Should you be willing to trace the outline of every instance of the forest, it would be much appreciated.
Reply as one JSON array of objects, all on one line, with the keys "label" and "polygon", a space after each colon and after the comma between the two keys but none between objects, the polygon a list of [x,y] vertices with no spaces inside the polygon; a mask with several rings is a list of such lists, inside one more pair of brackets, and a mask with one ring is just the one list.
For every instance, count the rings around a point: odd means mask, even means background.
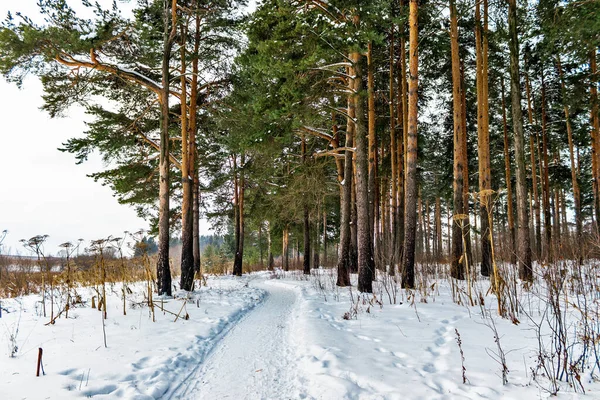
[{"label": "forest", "polygon": [[65,1],[45,1],[38,5],[46,23],[39,24],[23,14],[8,15],[0,32],[0,68],[5,78],[18,84],[30,73],[40,77],[44,86],[44,109],[52,116],[64,115],[72,104],[84,106],[90,119],[84,137],[70,140],[61,148],[83,163],[91,152],[99,152],[110,167],[92,176],[115,191],[121,203],[132,205],[151,222],[158,237],[158,292],[170,294],[169,239],[172,231],[181,232],[181,287],[189,290],[200,265],[198,221],[202,213],[222,229],[234,231],[235,240],[234,275],[243,273],[244,247],[265,249],[268,267],[280,256],[282,268],[288,269],[291,242],[301,249],[304,272],[328,262],[337,264],[339,286],[349,285],[349,272],[359,273],[358,290],[370,293],[376,269],[398,275],[403,287],[415,288],[415,264],[448,263],[453,279],[479,273],[498,282],[503,269],[518,265],[520,280],[533,281],[533,263],[548,264],[559,258],[586,260],[596,249],[600,211],[600,155],[597,56],[600,39],[600,12],[597,1],[478,2],[378,1],[365,2],[263,1],[250,13],[243,13],[243,1],[140,1],[130,17],[123,16],[117,3],[107,10],[84,0],[96,18],[82,20]]},{"label": "forest", "polygon": [[[370,306],[381,303],[384,294],[396,305],[398,295],[415,306],[416,292],[425,304],[442,280],[449,285],[454,303],[482,306],[490,294],[498,315],[517,325],[524,318],[523,293],[546,293],[551,312],[555,350],[562,358],[552,375],[583,391],[580,373],[592,365],[599,368],[598,345],[597,261],[600,250],[600,117],[597,61],[600,50],[600,2],[592,0],[445,0],[264,0],[250,4],[243,0],[137,0],[124,11],[123,2],[102,3],[79,0],[88,11],[85,18],[65,0],[38,0],[40,17],[11,12],[0,26],[0,74],[18,87],[31,75],[43,83],[43,111],[53,118],[68,117],[72,106],[86,110],[86,132],[65,142],[59,150],[71,154],[75,163],[85,163],[92,154],[99,154],[107,167],[90,177],[111,188],[120,203],[132,207],[149,223],[148,236],[139,233],[139,241],[157,248],[155,259],[135,250],[145,263],[138,275],[148,280],[148,306],[153,292],[161,298],[201,287],[210,273],[227,273],[236,276],[263,269],[331,279],[333,288],[356,288]],[[565,339],[570,326],[560,319],[562,302],[580,312],[582,356],[577,360]],[[201,218],[210,221],[216,236],[203,237],[198,226]],[[503,380],[508,371],[498,340]],[[354,307],[343,319],[355,319],[359,304]],[[172,258],[173,238],[177,238],[177,258]],[[569,303],[568,296],[591,303]],[[106,292],[101,296],[106,320]]]}]

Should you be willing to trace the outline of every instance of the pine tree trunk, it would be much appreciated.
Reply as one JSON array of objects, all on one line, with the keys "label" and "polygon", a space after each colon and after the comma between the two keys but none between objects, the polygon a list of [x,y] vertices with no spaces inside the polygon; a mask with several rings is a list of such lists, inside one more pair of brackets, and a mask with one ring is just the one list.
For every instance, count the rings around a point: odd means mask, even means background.
[{"label": "pine tree trunk", "polygon": [[430,222],[429,203],[429,199],[425,200],[424,221],[424,234],[425,242],[426,260],[428,264],[431,260],[431,246],[430,239],[431,227]]},{"label": "pine tree trunk", "polygon": [[358,260],[358,290],[361,292],[372,293],[372,282],[374,278],[374,268],[373,245],[371,237],[372,231],[369,218],[368,169],[368,133],[365,127],[365,115],[362,94],[363,90],[361,61],[359,53],[352,53],[351,59],[355,67],[355,74],[356,78],[352,80],[354,89],[354,96],[356,116],[355,115],[356,169],[356,196],[357,218]]},{"label": "pine tree trunk", "polygon": [[[345,287],[350,285],[350,272],[351,224],[351,218],[353,171],[353,152],[349,150],[345,150],[345,157],[343,179],[341,183],[340,210],[340,242],[338,247],[337,282],[337,286]],[[346,128],[345,148],[349,149],[353,147],[353,143],[354,125],[348,117]],[[348,99],[348,113],[351,117],[354,113],[354,106],[352,101]],[[348,75],[354,75],[354,67],[348,68]]]},{"label": "pine tree trunk", "polygon": [[187,94],[186,67],[186,54],[185,45],[187,33],[183,24],[180,29],[180,37],[181,41],[180,46],[181,68],[180,74],[181,92],[181,131],[182,161],[181,165],[182,179],[182,244],[181,265],[180,288],[187,291],[192,289],[194,274],[193,239],[193,179],[191,179],[189,160],[189,151],[188,147],[192,146],[189,142]]},{"label": "pine tree trunk", "polygon": [[282,236],[282,266],[284,270],[285,271],[289,271],[289,225],[286,225],[283,230]]},{"label": "pine tree trunk", "polygon": [[545,109],[546,111],[545,88],[544,76],[542,73],[541,103],[542,117],[542,148],[543,168],[542,172],[543,186],[543,197],[544,219],[545,243],[545,256],[547,262],[553,262],[553,257],[552,232],[551,216],[550,197],[549,172],[547,129],[546,123],[547,119]]},{"label": "pine tree trunk", "polygon": [[409,42],[410,50],[409,57],[410,72],[408,102],[408,125],[406,153],[406,179],[405,202],[405,220],[404,253],[402,260],[402,286],[405,288],[415,288],[415,282],[414,270],[415,256],[416,213],[417,193],[417,163],[418,133],[417,128],[418,108],[418,0],[410,0],[409,7]]},{"label": "pine tree trunk", "polygon": [[465,82],[464,64],[461,60],[460,65],[461,86],[462,106],[462,125],[464,134],[460,137],[462,149],[462,153],[461,154],[463,158],[462,162],[463,168],[463,193],[464,221],[462,221],[463,225],[464,254],[467,256],[465,260],[473,260],[472,249],[470,214],[470,186],[469,175],[468,152],[467,112],[466,101],[466,92],[467,90]]},{"label": "pine tree trunk", "polygon": [[483,35],[480,26],[480,4],[477,0],[475,15],[476,28],[475,32],[476,42],[479,48],[477,81],[478,115],[478,145],[479,173],[479,195],[481,215],[481,274],[484,276],[489,276],[492,268],[492,262],[491,257],[492,253],[491,244],[492,227],[490,225],[491,219],[491,185],[489,131],[488,96],[488,0],[483,0]]},{"label": "pine tree trunk", "polygon": [[198,59],[200,39],[201,39],[200,28],[200,16],[197,14],[195,24],[194,51],[195,56],[192,61],[192,79],[190,107],[190,125],[189,150],[190,154],[189,165],[190,176],[193,176],[193,245],[194,273],[201,274],[200,234],[199,232],[200,210],[200,188],[197,161],[198,154],[197,147],[196,138],[198,130],[197,118],[198,110],[198,77],[199,63]]},{"label": "pine tree trunk", "polygon": [[327,212],[323,210],[323,239],[322,237],[323,245],[323,265],[324,267],[328,267],[328,248],[327,243],[328,245],[327,238]]},{"label": "pine tree trunk", "polygon": [[304,236],[304,240],[303,263],[303,273],[306,275],[310,275],[311,265],[311,257],[310,234],[310,227],[309,210],[307,205],[304,205],[303,220],[304,230],[303,228]]},{"label": "pine tree trunk", "polygon": [[[160,148],[159,163],[159,216],[158,225],[159,233],[158,237],[157,274],[157,284],[158,294],[170,296],[172,292],[171,287],[171,275],[169,261],[169,242],[170,238],[169,227],[169,200],[170,196],[169,169],[169,125],[170,121],[169,114],[169,89],[170,87],[169,66],[174,34],[169,31],[169,0],[163,0],[164,16],[163,52],[162,63],[162,91],[160,100],[161,110]],[[176,19],[176,0],[172,0],[171,12],[172,24],[175,27]]]},{"label": "pine tree trunk", "polygon": [[375,203],[376,193],[375,186],[377,169],[376,164],[377,143],[376,138],[376,120],[375,99],[374,76],[374,65],[372,61],[372,43],[369,41],[367,54],[368,72],[368,86],[367,90],[368,94],[368,191],[369,213],[369,225],[372,239],[376,237],[375,222]]},{"label": "pine tree trunk", "polygon": [[274,259],[272,251],[271,227],[271,225],[270,221],[267,221],[267,237],[268,257],[268,270],[273,272],[274,268]]},{"label": "pine tree trunk", "polygon": [[461,260],[463,256],[463,233],[459,219],[464,217],[463,191],[464,179],[463,149],[461,136],[465,135],[465,130],[463,125],[462,96],[462,91],[458,42],[458,30],[456,6],[454,0],[450,0],[450,22],[452,73],[453,91],[453,119],[454,123],[453,146],[453,153],[454,157],[453,168],[453,209],[454,219],[452,226],[451,276],[456,279],[464,279],[464,269]]},{"label": "pine tree trunk", "polygon": [[[399,113],[399,119],[401,116],[402,132],[402,136],[399,140],[398,152],[399,160],[398,159],[399,167],[403,169],[398,172],[399,178],[398,189],[401,193],[398,206],[400,215],[398,221],[399,228],[397,242],[393,244],[396,254],[396,259],[399,265],[402,261],[404,252],[404,243],[406,220],[406,190],[407,168],[407,158],[404,153],[408,149],[407,145],[408,141],[408,81],[407,74],[406,53],[405,24],[399,25],[400,35],[400,90],[398,90],[400,97],[401,113]],[[403,10],[406,6],[406,0],[399,0]]]},{"label": "pine tree trunk", "polygon": [[529,232],[529,220],[527,204],[527,188],[525,162],[524,135],[522,110],[521,109],[521,97],[519,63],[519,51],[517,21],[517,7],[516,0],[508,0],[509,6],[508,20],[509,24],[509,32],[511,91],[514,137],[516,173],[516,188],[518,236],[517,253],[519,264],[519,275],[522,280],[529,281],[533,281],[533,272],[531,262],[531,250]]},{"label": "pine tree trunk", "polygon": [[238,177],[238,172],[236,169],[236,159],[234,155],[234,190],[236,193],[234,194],[236,211],[236,227],[235,231],[236,237],[236,250],[234,260],[233,275],[238,276],[242,276],[243,270],[244,235],[244,191],[245,181],[243,168],[245,164],[245,155],[243,151],[240,160],[240,165],[239,180]]},{"label": "pine tree trunk", "polygon": [[[349,268],[351,273],[358,273],[358,235],[357,222],[358,218],[357,211],[357,194],[356,192],[357,188],[355,166],[356,155],[353,156],[352,173],[350,176],[351,182],[351,214],[350,231],[351,235],[350,238],[349,261]],[[353,143],[356,147],[356,139],[353,137]],[[354,136],[357,134],[354,129]]]},{"label": "pine tree trunk", "polygon": [[591,122],[592,168],[592,174],[595,205],[596,233],[600,235],[600,118],[598,98],[598,90],[597,61],[596,50],[594,47],[590,52],[590,82],[591,112]]},{"label": "pine tree trunk", "polygon": [[510,261],[512,264],[516,264],[516,249],[514,217],[513,204],[513,199],[511,175],[511,166],[509,150],[509,144],[507,120],[506,112],[504,80],[502,77],[501,82],[502,108],[503,131],[504,139],[505,176],[507,191],[507,208],[510,243]]},{"label": "pine tree trunk", "polygon": [[435,213],[435,230],[436,236],[435,259],[437,263],[442,259],[444,246],[443,245],[442,227],[441,220],[441,198],[436,196]]},{"label": "pine tree trunk", "polygon": [[[532,249],[534,250],[537,260],[541,260],[541,250],[542,246],[541,233],[541,221],[539,195],[537,177],[537,165],[535,156],[537,145],[534,135],[530,135],[530,145],[531,167],[533,198],[533,211],[535,218],[535,239],[532,244]],[[528,116],[529,124],[533,127],[533,111],[529,78],[527,73],[525,73],[525,79],[527,99],[528,109]],[[537,135],[537,127],[535,129],[535,137]]]},{"label": "pine tree trunk", "polygon": [[570,160],[572,185],[574,202],[574,207],[576,227],[576,237],[575,237],[577,245],[575,247],[576,255],[580,264],[583,262],[583,249],[582,232],[583,228],[581,212],[581,197],[578,180],[577,172],[578,168],[576,165],[574,150],[573,134],[571,125],[569,108],[567,104],[566,94],[567,95],[560,58],[560,56],[557,56],[557,65],[561,84],[562,96],[568,140]]}]

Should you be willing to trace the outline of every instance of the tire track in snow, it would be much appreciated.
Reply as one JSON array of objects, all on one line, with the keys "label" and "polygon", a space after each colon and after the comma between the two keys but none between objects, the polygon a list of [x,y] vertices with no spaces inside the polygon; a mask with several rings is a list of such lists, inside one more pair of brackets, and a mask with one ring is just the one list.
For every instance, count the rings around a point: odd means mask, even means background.
[{"label": "tire track in snow", "polygon": [[203,363],[198,365],[172,392],[171,399],[286,399],[308,398],[301,388],[301,379],[299,373],[298,359],[293,350],[292,333],[296,314],[294,309],[297,301],[297,294],[293,289],[282,286],[270,285],[264,282],[255,285],[268,293],[262,303],[235,324],[216,346]]}]

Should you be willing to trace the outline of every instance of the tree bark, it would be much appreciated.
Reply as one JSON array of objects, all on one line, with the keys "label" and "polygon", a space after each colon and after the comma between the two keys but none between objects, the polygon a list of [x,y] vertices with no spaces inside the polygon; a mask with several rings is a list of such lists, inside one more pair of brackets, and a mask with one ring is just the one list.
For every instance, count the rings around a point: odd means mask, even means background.
[{"label": "tree bark", "polygon": [[357,219],[358,259],[358,290],[361,292],[372,293],[372,282],[374,278],[375,268],[373,253],[373,244],[371,236],[372,230],[369,217],[368,170],[368,135],[365,125],[364,101],[362,97],[363,92],[362,73],[362,69],[360,57],[359,53],[352,53],[351,58],[355,68],[355,79],[352,79],[354,90],[353,100],[355,101],[355,108],[356,114],[355,118],[356,166],[356,197]]},{"label": "tree bark", "polygon": [[190,145],[189,149],[190,153],[189,166],[190,174],[193,178],[193,246],[194,272],[201,275],[200,233],[199,232],[200,210],[200,189],[198,165],[198,155],[196,139],[198,128],[197,118],[198,110],[198,79],[199,63],[200,25],[200,16],[197,14],[195,24],[194,51],[194,57],[192,63],[192,80],[190,96],[190,134],[189,141]]},{"label": "tree bark", "polygon": [[[537,177],[537,165],[535,155],[536,151],[539,147],[536,142],[537,134],[537,127],[534,128],[535,136],[530,134],[530,145],[531,167],[533,198],[533,211],[535,218],[535,239],[532,248],[534,250],[537,260],[541,260],[541,250],[542,246],[541,233],[541,219],[540,212],[539,195]],[[529,78],[527,72],[525,72],[525,79],[527,99],[529,124],[533,127],[533,111]]]},{"label": "tree bark", "polygon": [[[353,164],[353,152],[346,149],[345,155],[343,180],[340,182],[341,186],[340,207],[340,243],[338,247],[337,282],[337,286],[343,287],[350,286],[350,258],[351,236],[351,216]],[[349,149],[353,147],[353,136],[354,124],[348,119],[346,132],[345,147]],[[350,100],[348,102],[348,113],[353,112],[353,106]],[[351,67],[348,70],[348,75],[352,76],[355,68]]]},{"label": "tree bark", "polygon": [[236,156],[234,156],[234,193],[236,213],[236,226],[235,230],[236,240],[236,249],[233,268],[233,275],[238,276],[242,276],[243,270],[244,235],[244,191],[245,181],[243,168],[245,164],[245,155],[243,151],[240,158],[239,179],[238,176],[238,169],[236,169]]},{"label": "tree bark", "polygon": [[512,264],[516,264],[515,229],[513,203],[513,197],[511,176],[511,165],[509,151],[509,144],[507,120],[506,112],[505,97],[504,79],[502,76],[501,83],[502,107],[503,133],[504,135],[504,147],[505,169],[505,175],[507,191],[507,208],[510,245],[510,261]]},{"label": "tree bark", "polygon": [[415,253],[416,216],[417,188],[417,163],[418,133],[417,128],[418,108],[418,0],[410,0],[409,9],[409,18],[410,72],[408,102],[408,132],[406,163],[405,220],[404,251],[402,262],[402,286],[405,288],[415,288],[415,283],[414,269]]},{"label": "tree bark", "polygon": [[452,224],[451,276],[456,279],[464,279],[464,268],[461,260],[463,256],[463,236],[462,225],[458,219],[464,218],[465,213],[464,206],[463,185],[464,173],[462,137],[465,135],[465,127],[463,126],[462,105],[462,91],[459,54],[458,41],[458,30],[456,5],[454,0],[450,0],[450,26],[452,71],[453,93],[453,122],[454,126],[453,143],[453,208],[454,220]]},{"label": "tree bark", "polygon": [[560,58],[560,56],[557,56],[557,67],[561,84],[562,97],[568,141],[570,161],[572,185],[574,202],[574,207],[576,227],[576,245],[575,247],[576,255],[580,264],[583,262],[583,248],[584,244],[582,240],[582,234],[583,226],[581,212],[581,197],[578,179],[578,168],[575,161],[573,134],[571,125],[569,108],[567,102],[567,93]]},{"label": "tree bark", "polygon": [[163,0],[164,16],[164,21],[162,71],[162,89],[160,97],[161,113],[160,147],[159,164],[159,215],[158,226],[159,232],[158,239],[157,284],[158,294],[170,296],[172,292],[171,287],[171,275],[169,261],[169,243],[170,237],[169,214],[170,182],[169,184],[169,125],[170,121],[169,114],[169,65],[175,29],[176,29],[176,0],[172,0],[171,9],[171,20],[172,29],[169,31],[169,0]]},{"label": "tree bark", "polygon": [[549,170],[547,130],[546,106],[545,87],[544,75],[542,72],[541,104],[541,109],[542,113],[541,117],[542,121],[542,154],[541,154],[543,162],[542,176],[543,182],[543,197],[544,219],[545,243],[545,257],[547,262],[553,262],[552,228],[551,219],[550,195],[549,174]]},{"label": "tree bark", "polygon": [[289,225],[286,225],[283,230],[282,237],[282,267],[285,271],[289,271]]},{"label": "tree bark", "polygon": [[594,47],[590,52],[590,86],[591,108],[591,121],[592,167],[592,174],[595,205],[596,233],[600,235],[600,119],[598,99],[598,90],[597,59],[596,50]]},{"label": "tree bark", "polygon": [[368,86],[367,90],[368,94],[368,185],[369,207],[369,223],[372,239],[377,238],[375,227],[375,215],[376,193],[375,186],[377,169],[376,160],[377,149],[376,132],[376,119],[374,77],[374,66],[372,58],[372,43],[369,41],[367,54],[368,72]]},{"label": "tree bark", "polygon": [[180,37],[181,41],[180,46],[181,67],[180,74],[181,95],[180,99],[181,113],[180,119],[181,121],[181,134],[182,160],[181,164],[182,182],[182,243],[181,266],[180,286],[182,290],[190,291],[192,288],[194,276],[193,237],[193,192],[189,161],[189,149],[190,145],[189,140],[187,95],[186,66],[186,52],[185,47],[187,31],[183,24],[180,28]]},{"label": "tree bark", "polygon": [[531,250],[529,232],[529,220],[527,204],[527,190],[525,161],[523,119],[521,107],[521,97],[519,63],[519,51],[517,21],[517,7],[516,0],[508,0],[509,6],[508,20],[509,26],[510,67],[512,107],[515,153],[516,175],[516,193],[518,222],[518,238],[517,253],[519,264],[519,275],[522,280],[531,282],[533,279],[533,272],[531,262]]},{"label": "tree bark", "polygon": [[476,2],[475,18],[476,25],[475,38],[479,48],[477,81],[478,115],[478,146],[479,176],[479,196],[481,216],[481,274],[484,276],[489,276],[492,268],[492,261],[491,236],[493,233],[493,229],[491,225],[492,220],[491,201],[491,185],[489,131],[488,90],[488,0],[483,0],[483,32],[481,31],[480,22],[480,1]]}]

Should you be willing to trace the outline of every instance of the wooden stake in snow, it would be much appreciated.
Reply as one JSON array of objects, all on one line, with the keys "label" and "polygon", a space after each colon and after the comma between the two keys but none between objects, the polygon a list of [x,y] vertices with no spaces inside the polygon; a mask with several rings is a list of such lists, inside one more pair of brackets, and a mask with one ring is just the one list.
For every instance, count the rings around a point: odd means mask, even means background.
[{"label": "wooden stake in snow", "polygon": [[42,348],[39,348],[37,364],[37,369],[36,376],[39,377],[40,375],[40,367],[42,370],[42,372],[45,376],[45,373],[43,369],[42,360],[42,356],[43,352]]}]

